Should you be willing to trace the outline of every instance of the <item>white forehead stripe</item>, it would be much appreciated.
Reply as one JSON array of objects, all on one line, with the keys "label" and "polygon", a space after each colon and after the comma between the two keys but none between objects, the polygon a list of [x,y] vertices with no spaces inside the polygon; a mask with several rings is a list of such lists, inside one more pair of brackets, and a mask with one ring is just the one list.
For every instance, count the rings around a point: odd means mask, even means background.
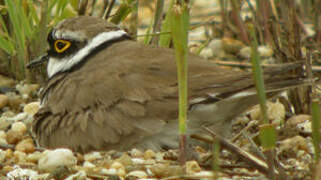
[{"label": "white forehead stripe", "polygon": [[109,41],[119,38],[126,34],[128,34],[123,30],[118,30],[116,31],[104,32],[99,34],[96,36],[90,41],[89,41],[87,45],[74,54],[60,59],[52,57],[49,58],[49,62],[47,67],[47,71],[48,75],[49,78],[56,74],[56,73],[65,71],[71,69],[72,67],[80,62],[97,47],[102,44]]},{"label": "white forehead stripe", "polygon": [[53,36],[57,39],[71,39],[79,41],[84,41],[86,38],[85,34],[84,34],[80,32],[75,32],[67,30],[55,30]]}]

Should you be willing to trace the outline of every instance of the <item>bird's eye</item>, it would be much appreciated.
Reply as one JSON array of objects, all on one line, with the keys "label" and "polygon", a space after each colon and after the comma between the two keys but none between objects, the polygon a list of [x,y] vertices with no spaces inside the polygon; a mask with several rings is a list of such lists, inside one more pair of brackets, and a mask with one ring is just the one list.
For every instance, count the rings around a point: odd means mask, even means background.
[{"label": "bird's eye", "polygon": [[58,53],[62,53],[68,49],[71,45],[71,42],[66,40],[58,39],[60,40],[56,40],[54,43],[54,47],[56,52]]}]

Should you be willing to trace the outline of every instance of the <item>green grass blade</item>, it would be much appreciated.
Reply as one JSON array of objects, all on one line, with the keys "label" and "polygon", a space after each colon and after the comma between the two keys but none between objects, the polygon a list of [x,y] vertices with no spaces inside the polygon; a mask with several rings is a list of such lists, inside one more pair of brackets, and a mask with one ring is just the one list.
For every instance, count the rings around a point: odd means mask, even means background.
[{"label": "green grass blade", "polygon": [[[161,29],[161,32],[170,32],[171,28],[171,24],[170,20],[172,19],[172,13],[167,13],[164,21],[163,22]],[[171,39],[171,35],[169,34],[161,34],[159,40],[159,46],[162,47],[169,47]],[[170,12],[172,10],[173,6],[174,0],[172,0],[170,3],[170,4],[168,12]]]}]

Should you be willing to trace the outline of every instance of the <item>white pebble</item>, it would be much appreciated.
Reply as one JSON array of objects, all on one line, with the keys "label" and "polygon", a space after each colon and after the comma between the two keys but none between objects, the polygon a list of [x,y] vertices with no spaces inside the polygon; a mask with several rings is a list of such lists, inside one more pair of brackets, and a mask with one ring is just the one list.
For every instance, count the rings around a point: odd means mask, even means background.
[{"label": "white pebble", "polygon": [[86,161],[90,161],[90,162],[94,161],[98,159],[101,159],[102,157],[100,153],[101,152],[92,152],[84,155],[84,160]]},{"label": "white pebble", "polygon": [[56,149],[54,150],[48,150],[44,151],[40,159],[39,158],[38,166],[39,170],[47,172],[50,172],[59,166],[65,166],[69,167],[77,164],[77,159],[73,154],[71,150],[67,149]]},{"label": "white pebble", "polygon": [[136,164],[144,164],[145,162],[145,160],[140,158],[132,158],[133,163]]},{"label": "white pebble", "polygon": [[273,54],[273,49],[271,47],[267,46],[260,46],[258,47],[258,51],[260,55],[260,56],[265,57],[271,57]]},{"label": "white pebble", "polygon": [[82,171],[78,171],[78,172],[67,177],[65,180],[69,180],[82,179],[87,179],[87,175],[85,171],[81,170]]},{"label": "white pebble", "polygon": [[126,177],[134,177],[139,179],[146,178],[147,178],[147,176],[146,172],[137,170],[138,171],[132,171],[126,175],[128,176]]},{"label": "white pebble", "polygon": [[28,169],[23,169],[18,166],[14,166],[14,170],[10,171],[7,175],[8,179],[36,179],[36,178],[38,175],[39,174],[35,171]]},{"label": "white pebble", "polygon": [[84,169],[85,168],[87,168],[91,169],[96,167],[94,164],[88,161],[85,161],[83,164]]},{"label": "white pebble", "polygon": [[100,170],[100,173],[106,175],[116,175],[117,174],[117,170],[112,168],[113,169],[108,169],[104,168]]}]

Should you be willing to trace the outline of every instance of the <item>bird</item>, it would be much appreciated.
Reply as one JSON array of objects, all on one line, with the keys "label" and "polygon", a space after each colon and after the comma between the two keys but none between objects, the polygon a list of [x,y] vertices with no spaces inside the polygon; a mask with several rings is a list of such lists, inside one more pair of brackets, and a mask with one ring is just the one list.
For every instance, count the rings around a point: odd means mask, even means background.
[{"label": "bird", "polygon": [[[49,47],[46,54],[29,64],[29,68],[41,62],[48,61],[47,68],[48,79],[41,91],[40,100],[40,109],[34,116],[31,126],[39,146],[49,148],[68,148],[78,152],[86,152],[104,150],[114,150],[125,151],[133,148],[154,150],[173,149],[178,147],[178,83],[174,49],[145,45],[133,40],[127,32],[118,26],[98,17],[86,16],[79,16],[61,21],[49,32],[47,40]],[[227,135],[230,128],[232,119],[250,107],[258,103],[255,87],[251,72],[237,71],[221,67],[196,55],[188,53],[188,106],[187,135],[201,132],[203,126],[210,127],[222,135]],[[267,70],[264,74],[265,84],[269,98],[290,86],[300,84],[300,79],[291,75],[283,75],[289,70],[283,67]]]}]

